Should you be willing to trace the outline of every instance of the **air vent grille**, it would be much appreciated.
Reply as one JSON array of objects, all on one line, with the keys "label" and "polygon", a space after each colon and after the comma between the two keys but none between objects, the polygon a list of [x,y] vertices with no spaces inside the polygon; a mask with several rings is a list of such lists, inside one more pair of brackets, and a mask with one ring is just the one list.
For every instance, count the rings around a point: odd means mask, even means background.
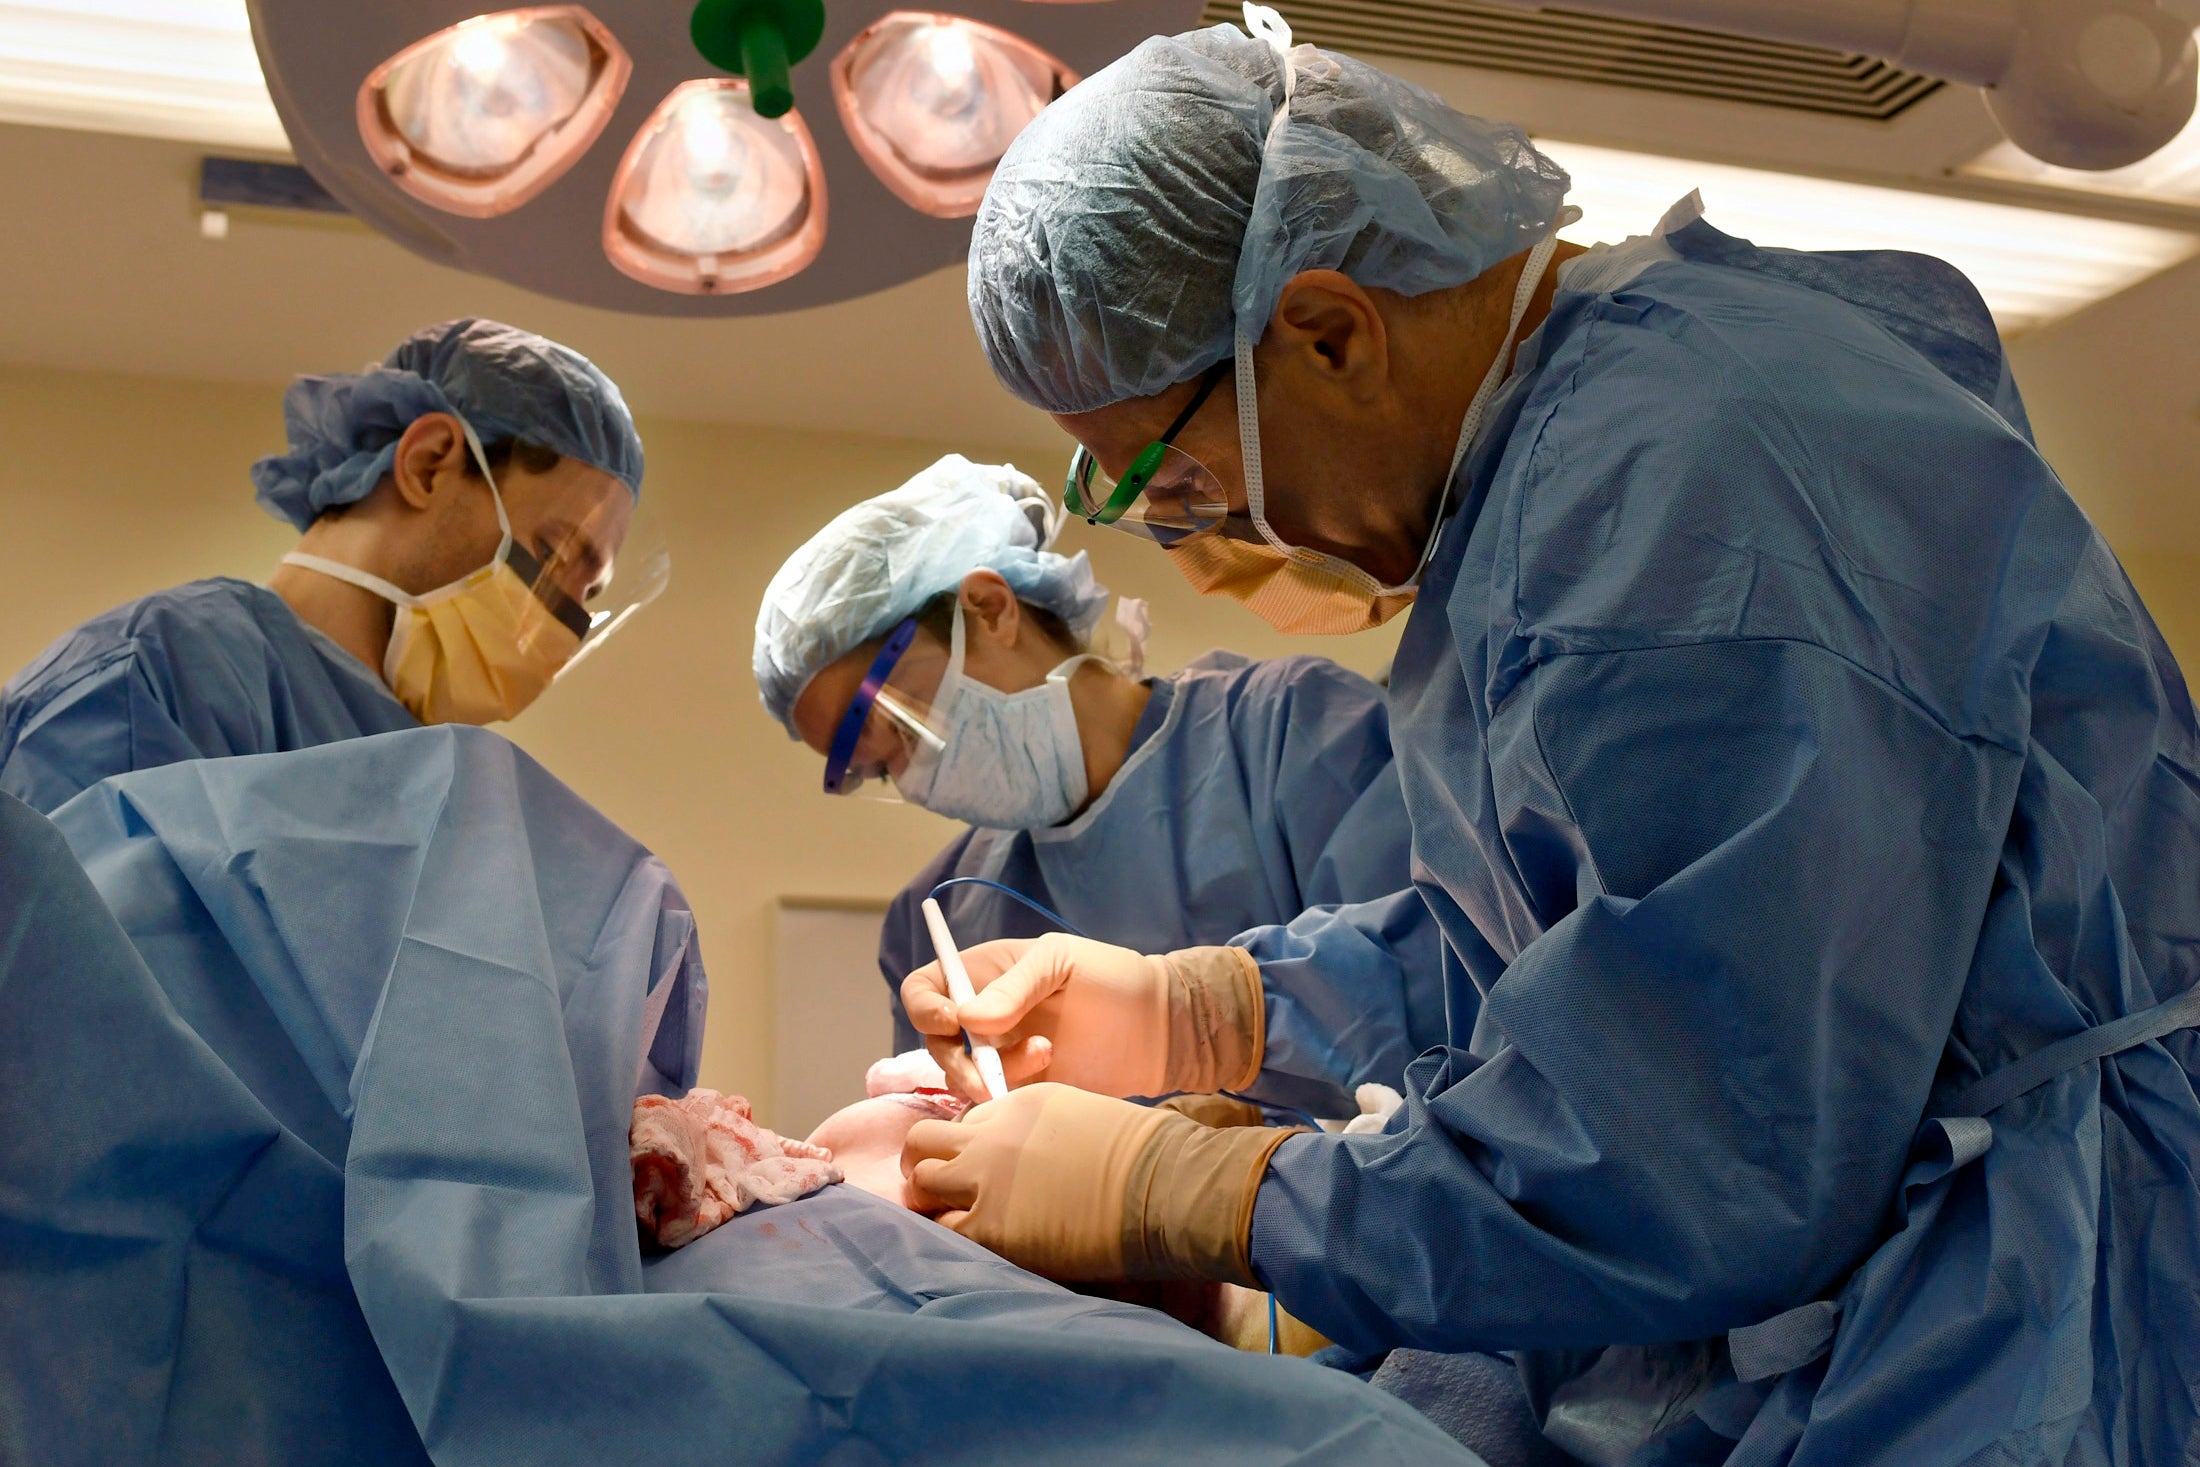
[{"label": "air vent grille", "polygon": [[[1484,69],[1591,82],[1881,121],[1893,118],[1944,85],[1936,79],[1901,70],[1878,59],[1819,48],[1753,40],[1717,32],[1559,10],[1534,11],[1462,0],[1289,0],[1285,13],[1298,39],[1347,53],[1401,57]],[[1241,8],[1230,0],[1208,0],[1206,21],[1240,21]]]}]

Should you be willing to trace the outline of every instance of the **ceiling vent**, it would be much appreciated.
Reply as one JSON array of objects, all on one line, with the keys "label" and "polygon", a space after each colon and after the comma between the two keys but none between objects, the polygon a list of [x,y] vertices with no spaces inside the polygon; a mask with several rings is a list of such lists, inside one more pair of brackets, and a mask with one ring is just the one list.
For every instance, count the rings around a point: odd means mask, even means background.
[{"label": "ceiling vent", "polygon": [[[1815,47],[1761,41],[1718,32],[1559,10],[1529,10],[1462,0],[1292,0],[1286,14],[1297,39],[1346,53],[1390,56],[1483,69],[1613,85],[1878,121],[1889,120],[1940,88],[1942,81],[1896,68],[1879,59]],[[1231,0],[1208,0],[1204,18],[1210,23],[1239,20],[1240,7]]]}]

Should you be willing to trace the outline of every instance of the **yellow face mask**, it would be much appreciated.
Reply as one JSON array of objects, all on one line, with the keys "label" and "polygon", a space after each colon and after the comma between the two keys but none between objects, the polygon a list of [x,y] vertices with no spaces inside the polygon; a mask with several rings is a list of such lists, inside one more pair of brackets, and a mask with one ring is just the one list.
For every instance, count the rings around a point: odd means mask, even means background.
[{"label": "yellow face mask", "polygon": [[1239,601],[1277,631],[1294,635],[1343,635],[1376,628],[1412,604],[1417,587],[1380,588],[1366,573],[1311,551],[1288,552],[1222,535],[1192,536],[1169,549],[1170,561],[1199,594],[1223,595]]},{"label": "yellow face mask", "polygon": [[529,559],[515,547],[508,517],[478,441],[468,424],[465,436],[492,494],[502,538],[491,561],[459,580],[418,596],[357,568],[303,552],[287,554],[282,562],[311,569],[365,589],[394,604],[396,610],[382,672],[395,698],[424,723],[485,724],[514,718],[542,693],[580,649],[581,631],[538,597],[513,561]]},{"label": "yellow face mask", "polygon": [[398,606],[382,672],[393,693],[421,722],[483,724],[511,719],[535,701],[580,648],[581,638],[549,615],[510,562],[507,547],[496,560],[455,583]]}]

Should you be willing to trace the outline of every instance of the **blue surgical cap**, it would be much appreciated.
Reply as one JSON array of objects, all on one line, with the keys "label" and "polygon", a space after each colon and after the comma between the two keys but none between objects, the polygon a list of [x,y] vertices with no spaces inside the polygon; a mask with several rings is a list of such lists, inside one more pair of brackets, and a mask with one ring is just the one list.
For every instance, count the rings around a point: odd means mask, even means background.
[{"label": "blue surgical cap", "polygon": [[1074,413],[1160,392],[1232,354],[1236,320],[1251,322],[1257,342],[1289,278],[1308,269],[1338,269],[1362,285],[1412,295],[1466,283],[1555,229],[1569,178],[1515,127],[1463,115],[1428,91],[1349,57],[1301,45],[1292,52],[1297,78],[1285,127],[1263,148],[1284,90],[1280,58],[1267,43],[1221,24],[1206,30],[1149,40],[1058,98],[1022,132],[996,170],[975,223],[969,259],[968,298],[979,338],[1001,383],[1019,398],[1053,413]]},{"label": "blue surgical cap", "polygon": [[1046,549],[1059,516],[1041,486],[1011,466],[983,465],[949,454],[897,488],[844,511],[788,559],[766,589],[757,624],[752,664],[764,707],[794,734],[790,710],[816,672],[889,630],[976,569],[993,569],[1021,600],[1059,615],[1080,638],[1088,633],[1105,607],[1109,592],[1095,581],[1086,554],[1064,557]]},{"label": "blue surgical cap", "polygon": [[391,468],[400,435],[417,418],[435,412],[456,413],[485,443],[519,438],[612,474],[638,496],[643,473],[643,445],[618,387],[586,357],[551,340],[498,322],[468,318],[420,330],[390,352],[382,366],[359,373],[302,376],[285,393],[284,410],[289,452],[260,460],[251,470],[260,505],[303,531],[325,510],[365,498]]}]

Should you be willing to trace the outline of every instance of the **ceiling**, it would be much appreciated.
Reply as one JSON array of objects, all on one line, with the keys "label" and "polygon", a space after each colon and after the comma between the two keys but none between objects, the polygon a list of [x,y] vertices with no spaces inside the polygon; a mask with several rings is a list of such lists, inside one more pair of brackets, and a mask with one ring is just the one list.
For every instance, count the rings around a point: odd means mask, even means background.
[{"label": "ceiling", "polygon": [[[420,324],[464,313],[506,317],[570,342],[605,365],[643,414],[1057,451],[1063,442],[1046,418],[1015,403],[994,385],[969,329],[960,271],[951,268],[858,300],[785,314],[719,320],[628,317],[571,305],[421,260],[349,221],[235,214],[226,240],[201,239],[192,192],[202,149],[184,142],[0,124],[0,174],[13,227],[0,233],[0,362],[279,384],[298,371],[356,367]],[[1540,136],[1646,152],[2058,206],[2069,210],[2194,227],[2200,215],[2156,202],[2080,197],[1957,175],[1999,137],[1975,91],[1953,86],[1922,91],[1885,119],[1386,56],[1381,63],[1474,112],[1516,119]],[[2200,550],[2200,260],[2017,341],[2012,351],[2049,451],[2106,529],[2127,524],[2161,550]],[[1412,0],[1413,6],[1487,10],[1469,0]],[[1346,0],[1317,0],[1342,15]]]},{"label": "ceiling", "polygon": [[470,313],[510,320],[572,344],[605,366],[640,412],[673,417],[1000,444],[1062,444],[1052,425],[996,388],[971,332],[958,268],[853,301],[786,315],[719,320],[627,316],[576,306],[422,260],[349,220],[259,219],[236,213],[224,241],[201,239],[192,195],[201,150],[175,142],[20,127],[0,127],[0,178],[14,226],[0,233],[0,360],[74,368],[278,383],[303,370],[355,369],[421,324]]}]

